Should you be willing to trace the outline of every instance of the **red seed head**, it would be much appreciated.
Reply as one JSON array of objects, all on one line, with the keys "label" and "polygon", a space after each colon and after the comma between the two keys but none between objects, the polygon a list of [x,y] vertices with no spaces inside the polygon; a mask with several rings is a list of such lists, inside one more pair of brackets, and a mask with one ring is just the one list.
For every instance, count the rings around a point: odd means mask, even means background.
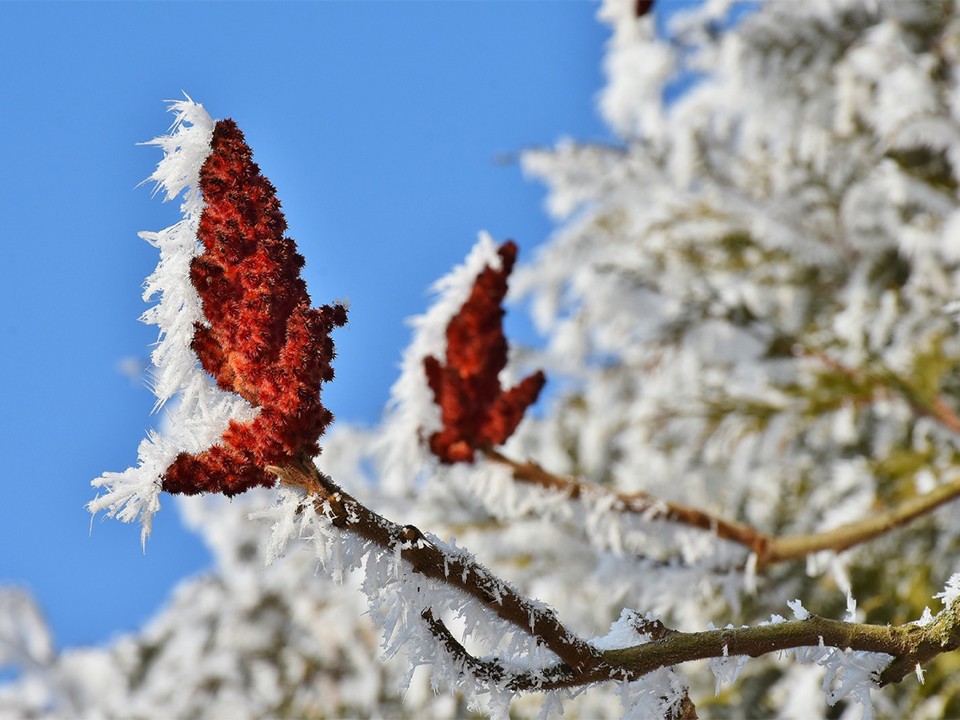
[{"label": "red seed head", "polygon": [[535,402],[545,383],[545,375],[540,371],[526,378],[515,387],[505,392],[498,378],[507,361],[508,345],[501,326],[504,312],[501,306],[507,290],[507,279],[516,260],[517,246],[508,240],[498,251],[501,261],[501,268],[485,267],[476,278],[470,296],[446,328],[446,364],[431,356],[424,358],[424,370],[435,400],[440,408],[443,428],[429,437],[430,450],[444,463],[471,462],[477,448],[500,445],[512,435],[528,407]]},{"label": "red seed head", "polygon": [[200,186],[206,205],[199,222],[198,236],[205,250],[191,265],[191,280],[201,299],[206,324],[196,326],[192,346],[204,369],[214,377],[221,388],[236,392],[261,411],[249,422],[232,421],[218,444],[199,454],[181,453],[166,471],[162,487],[169,492],[191,494],[207,491],[233,495],[258,485],[271,486],[275,479],[263,469],[267,465],[281,465],[302,455],[319,453],[318,439],[333,417],[320,401],[320,384],[333,378],[334,347],[329,333],[346,322],[346,309],[339,305],[312,308],[300,270],[304,263],[292,239],[285,237],[286,223],[273,185],[262,175],[240,130],[232,120],[216,122],[209,154],[200,171]]}]

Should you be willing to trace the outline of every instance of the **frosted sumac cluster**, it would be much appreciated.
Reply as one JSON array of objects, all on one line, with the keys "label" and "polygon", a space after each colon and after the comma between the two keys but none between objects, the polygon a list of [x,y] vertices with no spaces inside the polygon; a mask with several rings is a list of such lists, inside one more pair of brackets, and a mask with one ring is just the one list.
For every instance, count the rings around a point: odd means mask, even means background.
[{"label": "frosted sumac cluster", "polygon": [[432,452],[444,463],[473,461],[475,449],[501,445],[512,435],[528,406],[535,402],[545,382],[545,375],[539,370],[508,391],[502,389],[499,377],[507,362],[508,345],[502,329],[502,303],[507,291],[507,278],[516,260],[517,246],[509,241],[497,250],[501,268],[485,267],[476,278],[468,298],[459,311],[450,321],[446,330],[446,365],[431,355],[423,360],[427,380],[442,414],[443,428],[430,436],[429,445]]},{"label": "frosted sumac cluster", "polygon": [[205,202],[197,231],[204,250],[191,264],[190,279],[199,296],[205,321],[195,324],[192,346],[202,366],[222,389],[234,392],[259,410],[254,418],[242,422],[231,420],[219,443],[199,453],[180,453],[163,475],[162,488],[171,493],[221,492],[231,495],[259,485],[270,486],[276,481],[264,468],[319,453],[318,440],[333,416],[320,402],[320,384],[333,378],[331,329],[346,324],[346,309],[341,305],[311,308],[305,284],[298,274],[304,262],[291,239],[283,236],[287,226],[271,183],[261,175],[241,132],[230,119],[215,123],[209,153],[199,171],[199,187]]}]

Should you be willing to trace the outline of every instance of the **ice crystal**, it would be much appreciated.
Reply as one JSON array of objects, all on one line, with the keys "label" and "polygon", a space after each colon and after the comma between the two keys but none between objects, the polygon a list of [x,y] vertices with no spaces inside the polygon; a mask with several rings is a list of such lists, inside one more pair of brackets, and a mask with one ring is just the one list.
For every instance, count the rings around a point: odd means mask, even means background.
[{"label": "ice crystal", "polygon": [[171,103],[169,110],[176,116],[170,133],[145,143],[162,148],[165,155],[147,181],[154,182],[166,200],[173,200],[182,193],[181,221],[159,232],[140,235],[158,248],[160,256],[157,267],[144,284],[144,300],[159,298],[158,303],[145,312],[141,320],[159,326],[160,336],[152,355],[152,386],[159,408],[176,395],[178,400],[169,412],[166,424],[169,430],[163,434],[151,431],[138,447],[138,464],[122,472],[107,472],[92,482],[93,486],[105,490],[86,506],[93,513],[104,512],[125,522],[140,521],[142,528],[141,538],[144,545],[150,533],[153,515],[160,509],[160,494],[163,474],[180,451],[196,452],[209,446],[223,432],[231,418],[248,418],[252,410],[246,401],[216,388],[198,364],[191,348],[194,325],[202,319],[200,300],[190,279],[190,264],[200,252],[197,231],[204,204],[199,185],[200,169],[209,153],[214,123],[203,107],[188,98]]}]

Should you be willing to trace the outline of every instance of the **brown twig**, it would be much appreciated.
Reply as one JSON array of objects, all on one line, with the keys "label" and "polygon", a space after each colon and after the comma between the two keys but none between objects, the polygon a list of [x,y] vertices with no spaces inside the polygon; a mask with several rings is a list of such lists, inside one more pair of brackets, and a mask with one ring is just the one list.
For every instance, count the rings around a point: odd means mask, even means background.
[{"label": "brown twig", "polygon": [[426,538],[420,530],[411,525],[401,526],[377,514],[345,492],[330,479],[319,472],[311,461],[305,458],[294,465],[267,468],[286,484],[304,488],[313,498],[318,512],[326,513],[335,525],[353,532],[387,551],[394,552],[399,548],[400,557],[410,565],[415,572],[453,587],[476,599],[497,616],[538,639],[568,666],[570,672],[580,674],[595,671],[604,666],[597,651],[560,622],[553,611],[530,601],[491,573],[487,568],[467,557],[445,553]]},{"label": "brown twig", "polygon": [[617,494],[595,485],[551,473],[532,462],[520,463],[489,447],[483,451],[487,458],[510,468],[516,480],[561,493],[571,499],[612,495],[614,499],[613,510],[686,525],[714,533],[717,537],[743,546],[757,555],[757,568],[762,569],[774,563],[796,560],[824,550],[841,552],[903,526],[960,497],[960,477],[929,492],[905,501],[887,511],[822,532],[781,537],[772,536],[747,525],[727,520],[698,509],[658,499],[646,493]]},{"label": "brown twig", "polygon": [[727,520],[696,508],[663,500],[643,492],[628,494],[613,493],[595,485],[550,473],[534,462],[519,463],[490,447],[482,451],[487,458],[510,468],[517,480],[555,491],[571,499],[598,498],[611,495],[614,500],[613,509],[622,512],[640,515],[649,520],[664,520],[679,523],[712,532],[721,538],[740,544],[760,556],[764,555],[771,538],[747,525]]},{"label": "brown twig", "polygon": [[888,654],[894,659],[880,674],[878,680],[880,686],[899,682],[917,666],[940,654],[960,648],[960,620],[955,603],[942,612],[928,625],[885,626],[837,621],[811,615],[808,619],[749,628],[727,629],[693,633],[672,633],[657,641],[628,648],[604,651],[603,658],[610,665],[642,675],[660,668],[694,660],[734,656],[756,657],[783,650],[821,646]]},{"label": "brown twig", "polygon": [[960,417],[948,404],[942,395],[938,395],[933,399],[928,408],[929,415],[938,421],[948,429],[960,436]]},{"label": "brown twig", "polygon": [[505,683],[508,689],[519,692],[524,691],[554,689],[583,685],[593,681],[584,681],[583,676],[572,673],[566,665],[549,667],[538,673],[527,671],[511,672],[497,660],[480,659],[470,654],[452,634],[443,622],[435,618],[431,610],[426,608],[421,615],[432,635],[443,644],[445,651],[464,665],[478,679],[491,684]]}]

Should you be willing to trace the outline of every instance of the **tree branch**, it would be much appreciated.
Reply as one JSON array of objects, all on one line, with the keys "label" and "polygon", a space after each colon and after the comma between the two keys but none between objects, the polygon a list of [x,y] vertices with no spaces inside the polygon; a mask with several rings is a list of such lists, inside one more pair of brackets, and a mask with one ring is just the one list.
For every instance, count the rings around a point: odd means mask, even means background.
[{"label": "tree branch", "polygon": [[714,533],[720,538],[740,544],[761,556],[771,538],[747,525],[728,520],[696,508],[660,499],[643,492],[628,494],[614,493],[596,485],[553,474],[533,462],[520,463],[504,455],[495,449],[487,447],[482,449],[483,454],[489,459],[509,467],[517,480],[561,493],[571,499],[613,497],[615,501],[613,507],[616,511],[640,515],[649,520],[659,519],[691,526]]},{"label": "tree branch", "polygon": [[[539,672],[510,670],[496,659],[480,659],[472,656],[428,607],[420,616],[447,651],[482,681],[505,685],[513,691],[536,691],[588,685],[612,680],[633,681],[655,670],[697,660],[738,656],[757,657],[778,651],[808,647],[828,647],[887,654],[893,658],[877,679],[881,686],[899,682],[916,667],[945,652],[960,649],[960,602],[955,601],[926,625],[883,626],[831,620],[812,615],[804,620],[741,628],[687,633],[673,630],[656,621],[637,628],[654,639],[631,647],[600,651],[568,630],[551,611],[530,601],[478,563],[462,556],[446,554],[412,525],[399,526],[367,508],[318,471],[310,460],[303,457],[297,464],[267,468],[285,484],[306,489],[318,511],[324,513],[337,526],[354,533],[391,552],[397,551],[413,571],[462,591],[481,602],[491,612],[542,642],[562,661]],[[688,698],[683,712],[696,712]]]},{"label": "tree branch", "polygon": [[576,674],[594,671],[603,666],[599,652],[563,625],[553,611],[529,600],[495,576],[485,567],[469,558],[445,553],[427,539],[420,530],[411,525],[401,526],[377,514],[345,492],[329,478],[320,473],[310,459],[302,458],[298,463],[279,467],[268,467],[285,484],[304,488],[311,497],[318,512],[327,514],[336,526],[353,532],[390,552],[399,551],[401,558],[412,566],[413,571],[453,587],[476,599],[497,616],[540,640]]},{"label": "tree branch", "polygon": [[694,660],[739,656],[758,657],[774,652],[799,648],[821,646],[888,654],[894,659],[878,677],[880,686],[899,682],[918,665],[928,661],[937,655],[960,648],[960,626],[957,603],[942,611],[928,626],[912,625],[884,626],[837,621],[811,615],[808,619],[739,629],[725,629],[691,633],[673,632],[656,641],[627,648],[603,651],[603,659],[611,665],[638,677],[660,668]]},{"label": "tree branch", "polygon": [[420,615],[426,623],[432,635],[444,645],[444,649],[453,657],[461,662],[477,678],[492,684],[501,683],[509,677],[506,687],[514,691],[523,691],[553,689],[587,684],[593,682],[575,674],[565,665],[546,668],[541,675],[526,671],[513,673],[496,660],[479,659],[469,653],[453,635],[442,621],[436,619],[430,609],[426,609]]},{"label": "tree branch", "polygon": [[[739,656],[758,657],[774,652],[809,647],[829,647],[845,650],[864,651],[890,655],[892,659],[876,680],[880,686],[897,683],[914,670],[938,655],[960,648],[960,610],[955,603],[943,611],[928,625],[885,626],[838,621],[812,615],[808,619],[752,627],[685,633],[665,628],[650,642],[625,648],[603,651],[602,656],[609,668],[578,676],[564,675],[560,668],[547,669],[544,680],[525,673],[516,674],[507,685],[514,690],[543,690],[583,685],[612,680],[635,680],[652,671],[692,661]],[[435,635],[443,641],[448,651],[462,660],[481,678],[501,682],[509,673],[499,664],[471,657],[442,624],[426,611],[424,615]]]},{"label": "tree branch", "polygon": [[773,563],[798,559],[819,551],[828,550],[839,552],[869,541],[928,514],[937,508],[960,497],[960,477],[926,493],[903,501],[887,511],[825,531],[817,533],[774,538],[768,546],[766,554],[760,558],[758,565],[768,565]]},{"label": "tree branch", "polygon": [[708,531],[720,538],[743,546],[757,555],[757,568],[761,569],[775,563],[796,560],[824,550],[839,552],[866,542],[911,522],[960,497],[960,477],[927,493],[904,501],[887,511],[822,532],[782,537],[771,536],[748,525],[727,520],[699,509],[659,499],[645,493],[617,494],[596,485],[553,474],[533,462],[519,463],[490,447],[482,450],[486,458],[510,468],[516,480],[558,492],[571,499],[612,496],[616,499],[611,509],[619,512],[638,514],[649,520],[663,520],[686,525]]}]

